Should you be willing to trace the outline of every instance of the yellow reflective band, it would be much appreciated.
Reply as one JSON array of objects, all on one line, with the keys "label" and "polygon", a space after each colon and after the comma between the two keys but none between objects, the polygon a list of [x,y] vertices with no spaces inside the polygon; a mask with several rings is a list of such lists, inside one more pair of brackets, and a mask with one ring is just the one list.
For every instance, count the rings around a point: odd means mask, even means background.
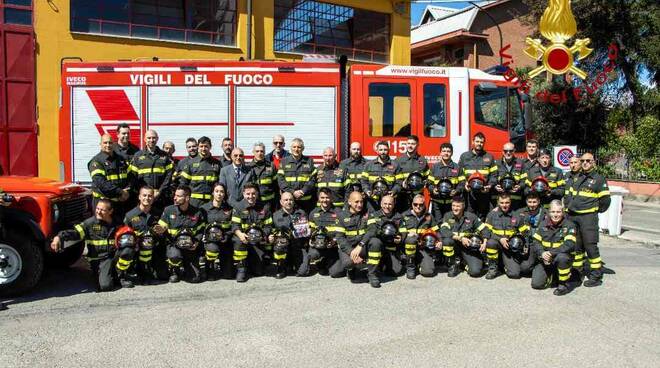
[{"label": "yellow reflective band", "polygon": [[276,260],[281,260],[286,259],[287,255],[286,253],[281,254],[275,253],[274,252],[273,257]]},{"label": "yellow reflective band", "polygon": [[[336,226],[334,231],[342,233],[346,234],[344,233],[346,233],[346,229],[344,227],[338,226]],[[329,229],[328,231],[330,231]]]},{"label": "yellow reflective band", "polygon": [[415,244],[405,244],[405,249],[410,250],[415,250],[417,248]]},{"label": "yellow reflective band", "polygon": [[329,232],[342,232],[346,230],[340,227],[330,226],[326,226],[326,230]]},{"label": "yellow reflective band", "polygon": [[208,250],[205,252],[207,260],[208,259],[214,259],[218,258],[219,254],[219,252],[208,251]]},{"label": "yellow reflective band", "polygon": [[514,230],[503,230],[495,229],[490,226],[488,227],[491,227],[494,234],[502,236],[512,236],[517,232]]},{"label": "yellow reflective band", "polygon": [[445,222],[443,223],[442,223],[440,227],[443,228],[451,229],[450,225],[446,222]]},{"label": "yellow reflective band", "polygon": [[584,263],[583,261],[574,261],[572,265],[573,267],[578,268],[582,267]]},{"label": "yellow reflective band", "polygon": [[489,254],[498,254],[498,249],[487,248],[486,251]]},{"label": "yellow reflective band", "polygon": [[240,251],[234,250],[233,257],[234,260],[236,261],[240,261],[246,259],[247,257],[248,252],[246,251]]},{"label": "yellow reflective band", "polygon": [[86,240],[86,243],[92,245],[99,246],[103,246],[110,245],[114,244],[114,240],[108,239],[104,239],[100,240]]},{"label": "yellow reflective band", "polygon": [[269,195],[265,195],[260,197],[262,201],[269,201],[273,199],[274,199],[275,195],[274,193],[273,193]]},{"label": "yellow reflective band", "polygon": [[273,222],[272,217],[270,217],[266,218],[263,222],[263,224],[267,225],[268,224],[272,224]]},{"label": "yellow reflective band", "polygon": [[477,229],[477,231],[482,231],[486,226],[486,225],[482,223]]},{"label": "yellow reflective band", "polygon": [[178,234],[179,230],[177,229],[168,229],[168,233],[171,235],[174,235]]},{"label": "yellow reflective band", "polygon": [[115,202],[119,201],[119,198],[109,198],[103,195],[102,194],[95,191],[92,192],[93,197],[101,199],[107,199],[111,201]]},{"label": "yellow reflective band", "polygon": [[97,169],[90,172],[90,176],[92,177],[96,175],[100,175],[105,176],[106,174],[105,170],[99,169]]},{"label": "yellow reflective band", "polygon": [[200,199],[211,199],[212,197],[212,195],[210,194],[196,193],[192,193],[191,196],[191,198]]},{"label": "yellow reflective band", "polygon": [[539,233],[535,233],[533,236],[533,238],[539,241],[542,241],[543,240],[540,234]]},{"label": "yellow reflective band", "polygon": [[599,207],[592,207],[587,209],[581,210],[571,210],[571,212],[578,214],[584,214],[593,213],[598,211]]},{"label": "yellow reflective band", "polygon": [[575,242],[577,241],[575,236],[573,235],[566,235],[563,240],[566,241],[571,240]]},{"label": "yellow reflective band", "polygon": [[599,257],[591,259],[590,257],[589,261],[591,264],[598,263],[602,262],[601,258]]},{"label": "yellow reflective band", "polygon": [[610,191],[609,190],[605,190],[600,192],[599,191],[598,196],[599,198],[610,195]]},{"label": "yellow reflective band", "polygon": [[140,250],[139,253],[139,255],[143,256],[152,255],[153,251],[151,250]]},{"label": "yellow reflective band", "polygon": [[344,203],[345,202],[333,202],[333,205],[336,207],[343,207]]},{"label": "yellow reflective band", "polygon": [[144,263],[145,262],[150,262],[152,260],[152,256],[144,256],[140,255],[139,257],[139,261]]},{"label": "yellow reflective band", "polygon": [[148,174],[155,173],[164,173],[166,172],[166,168],[159,167],[149,168],[139,169],[135,166],[131,166],[132,170],[132,171],[137,172],[138,175]]},{"label": "yellow reflective band", "polygon": [[561,275],[565,275],[570,273],[571,271],[571,269],[569,268],[565,269],[558,269],[558,273]]},{"label": "yellow reflective band", "polygon": [[192,176],[186,172],[185,171],[181,171],[179,175],[189,180],[193,177]]},{"label": "yellow reflective band", "polygon": [[598,198],[598,193],[590,192],[579,191],[578,193],[577,191],[577,196],[579,196],[591,198]]},{"label": "yellow reflective band", "polygon": [[85,237],[85,232],[83,226],[80,224],[78,224],[74,226],[74,228],[78,233],[80,237],[80,239],[84,239]]},{"label": "yellow reflective band", "polygon": [[557,248],[561,246],[562,244],[562,242],[554,242],[542,241],[542,245],[547,248]]},{"label": "yellow reflective band", "polygon": [[310,176],[305,175],[301,176],[285,177],[285,181],[288,182],[295,182],[299,181],[302,182],[306,182],[310,180]]},{"label": "yellow reflective band", "polygon": [[345,234],[348,236],[357,236],[365,234],[367,232],[363,229],[359,229],[361,230],[351,230],[345,231]]},{"label": "yellow reflective band", "polygon": [[190,177],[191,182],[192,181],[209,181],[214,182],[218,180],[218,177],[214,175],[206,175],[208,176],[200,175],[194,175]]},{"label": "yellow reflective band", "polygon": [[232,216],[231,221],[234,223],[241,224],[241,218],[236,216]]},{"label": "yellow reflective band", "polygon": [[120,258],[117,261],[116,268],[121,271],[124,271],[128,269],[132,263],[134,261],[130,260],[127,260]]},{"label": "yellow reflective band", "polygon": [[488,170],[489,173],[492,173],[497,171],[497,166],[491,166]]},{"label": "yellow reflective band", "polygon": [[370,218],[369,220],[368,218],[367,225],[371,225],[378,222],[379,219],[377,218]]},{"label": "yellow reflective band", "polygon": [[367,264],[376,265],[378,265],[380,261],[379,259],[373,259],[369,258],[367,261]]},{"label": "yellow reflective band", "polygon": [[168,258],[167,261],[168,264],[174,267],[178,267],[181,266],[182,262],[181,260],[174,261],[174,260]]},{"label": "yellow reflective band", "polygon": [[260,179],[258,183],[261,185],[265,185],[272,184],[273,182],[272,178],[263,178],[265,179]]},{"label": "yellow reflective band", "polygon": [[393,252],[396,251],[396,247],[386,247],[386,250]]},{"label": "yellow reflective band", "polygon": [[518,230],[521,233],[527,231],[531,230],[530,229],[530,227],[526,224],[524,225],[519,227]]},{"label": "yellow reflective band", "polygon": [[369,253],[368,251],[368,257],[371,258],[380,258],[382,254],[379,250],[378,252],[373,251],[375,252],[370,251]]},{"label": "yellow reflective band", "polygon": [[128,174],[126,173],[122,173],[118,174],[106,175],[107,180],[112,181],[114,181],[122,179],[126,179],[128,176]]}]

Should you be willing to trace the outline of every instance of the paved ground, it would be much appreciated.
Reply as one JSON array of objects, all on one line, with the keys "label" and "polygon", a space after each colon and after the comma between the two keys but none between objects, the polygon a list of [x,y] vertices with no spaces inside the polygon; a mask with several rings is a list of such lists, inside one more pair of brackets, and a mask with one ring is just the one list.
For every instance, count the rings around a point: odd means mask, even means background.
[{"label": "paved ground", "polygon": [[660,247],[660,204],[650,203],[646,203],[631,201],[625,201],[623,208],[623,217],[621,238],[628,240],[654,245]]},{"label": "paved ground", "polygon": [[385,283],[380,290],[373,290],[366,284],[352,285],[345,279],[332,280],[324,277],[273,279],[269,278],[253,279],[246,284],[224,281],[192,285],[184,283],[145,287],[102,294],[90,293],[83,268],[50,272],[38,290],[29,297],[10,302],[9,310],[0,313],[0,360],[4,367],[208,367],[225,366],[248,367],[323,367],[327,366],[380,367],[461,367],[588,366],[657,367],[660,363],[660,250],[603,236],[603,257],[618,274],[607,277],[603,287],[592,289],[581,287],[565,297],[554,297],[551,290],[535,291],[529,287],[529,279],[511,280],[501,277],[493,281],[471,279],[464,274],[449,280],[444,273],[432,279],[398,280]]}]

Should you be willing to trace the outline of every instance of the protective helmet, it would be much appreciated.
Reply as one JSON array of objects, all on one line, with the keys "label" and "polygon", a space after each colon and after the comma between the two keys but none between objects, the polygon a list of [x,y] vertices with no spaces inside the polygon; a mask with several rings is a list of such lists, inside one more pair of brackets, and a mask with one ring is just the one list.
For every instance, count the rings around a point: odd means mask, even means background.
[{"label": "protective helmet", "polygon": [[362,191],[362,187],[360,183],[356,182],[353,182],[349,184],[348,189],[348,193],[356,192],[356,191],[361,193]]},{"label": "protective helmet", "polygon": [[406,185],[408,190],[413,192],[417,192],[422,190],[424,188],[425,182],[425,181],[422,175],[418,172],[411,172],[406,179]]},{"label": "protective helmet", "polygon": [[291,241],[291,233],[284,231],[278,231],[274,234],[275,240],[274,238],[273,250],[275,253],[286,254]]},{"label": "protective helmet", "polygon": [[137,236],[135,232],[131,227],[127,226],[122,226],[116,231],[115,236],[115,248],[119,249],[122,248],[129,248],[138,249],[138,240]]},{"label": "protective helmet", "polygon": [[330,238],[327,229],[322,226],[316,229],[312,234],[309,241],[310,247],[318,249],[324,249],[329,247],[330,242]]},{"label": "protective helmet", "polygon": [[150,250],[154,248],[156,244],[156,236],[151,232],[153,231],[149,230],[141,236],[140,243],[140,247],[145,250]]},{"label": "protective helmet", "polygon": [[381,197],[386,194],[389,190],[389,186],[386,181],[382,178],[378,178],[372,185],[372,193],[376,196]]},{"label": "protective helmet", "polygon": [[449,179],[445,178],[439,182],[439,183],[437,187],[439,194],[444,197],[448,197],[453,189],[454,189],[454,186]]},{"label": "protective helmet", "polygon": [[478,234],[474,234],[468,239],[470,240],[469,244],[469,248],[473,250],[479,250],[483,242],[483,238],[479,235]]},{"label": "protective helmet", "polygon": [[264,240],[265,238],[263,230],[259,227],[253,226],[248,229],[246,233],[248,240],[248,244],[254,246],[261,244]]},{"label": "protective helmet", "polygon": [[485,186],[486,182],[484,177],[481,173],[478,172],[472,173],[468,179],[468,186],[474,191],[481,191]]},{"label": "protective helmet", "polygon": [[505,192],[511,192],[516,184],[515,178],[510,174],[508,173],[501,178],[499,183],[502,188]]},{"label": "protective helmet", "polygon": [[421,234],[418,241],[421,248],[426,249],[430,251],[435,250],[435,245],[438,239],[436,233],[432,230],[428,229]]},{"label": "protective helmet", "polygon": [[211,243],[216,243],[224,241],[225,235],[222,229],[222,223],[215,221],[207,226],[205,230],[205,241]]},{"label": "protective helmet", "polygon": [[538,176],[532,181],[532,185],[531,186],[533,191],[540,194],[543,194],[549,191],[549,184],[546,178],[542,176]]},{"label": "protective helmet", "polygon": [[197,244],[194,238],[194,234],[192,230],[188,228],[185,228],[177,233],[174,240],[174,243],[177,248],[187,250],[196,250]]},{"label": "protective helmet", "polygon": [[395,238],[399,232],[398,228],[394,222],[390,221],[384,221],[380,228],[379,236],[382,241],[387,244],[393,244]]},{"label": "protective helmet", "polygon": [[545,148],[540,148],[539,151],[538,157],[545,156],[551,156],[551,153],[549,149]]},{"label": "protective helmet", "polygon": [[525,240],[522,236],[518,235],[515,235],[510,238],[508,243],[509,245],[509,250],[513,253],[519,254],[523,254],[524,252],[525,244]]}]

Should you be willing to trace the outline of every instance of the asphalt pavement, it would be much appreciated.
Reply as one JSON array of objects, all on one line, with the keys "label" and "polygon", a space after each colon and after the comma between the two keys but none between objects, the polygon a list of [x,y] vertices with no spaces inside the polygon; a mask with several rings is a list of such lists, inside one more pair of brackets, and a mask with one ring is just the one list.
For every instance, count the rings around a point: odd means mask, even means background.
[{"label": "asphalt pavement", "polygon": [[642,243],[653,246],[660,247],[660,204],[654,203],[648,203],[625,200],[623,207],[622,230],[621,238],[632,241]]},{"label": "asphalt pavement", "polygon": [[272,278],[251,279],[245,284],[224,280],[194,285],[183,283],[139,287],[100,294],[90,291],[89,273],[82,265],[66,270],[50,271],[36,291],[23,298],[9,301],[9,309],[0,313],[0,362],[6,367],[342,367],[504,367],[585,366],[658,367],[660,360],[660,250],[639,244],[603,236],[602,257],[617,274],[606,276],[604,286],[596,288],[579,287],[567,296],[555,297],[550,290],[538,291],[530,289],[530,279],[512,280],[502,277],[492,281],[470,278],[464,273],[452,280],[443,274],[430,278],[388,280],[376,291],[366,283],[354,285],[347,280],[317,276],[276,280]]}]

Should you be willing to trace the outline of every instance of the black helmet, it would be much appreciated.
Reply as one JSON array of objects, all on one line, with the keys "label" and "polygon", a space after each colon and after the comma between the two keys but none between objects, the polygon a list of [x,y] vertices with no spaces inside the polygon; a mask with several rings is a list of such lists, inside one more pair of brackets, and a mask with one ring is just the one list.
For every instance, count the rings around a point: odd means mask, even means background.
[{"label": "black helmet", "polygon": [[522,236],[518,235],[515,235],[510,238],[508,243],[509,245],[509,249],[512,253],[523,254],[524,252],[525,244],[525,240]]},{"label": "black helmet", "polygon": [[414,192],[420,191],[424,188],[425,182],[425,181],[422,175],[418,172],[411,172],[406,179],[406,183],[407,187],[408,190]]},{"label": "black helmet", "polygon": [[483,238],[479,235],[477,234],[473,234],[475,235],[470,236],[469,240],[470,240],[469,244],[469,248],[473,250],[479,250],[483,242]]},{"label": "black helmet", "polygon": [[471,175],[468,179],[468,184],[471,189],[475,191],[481,191],[485,186],[485,179],[481,173],[476,172]]},{"label": "black helmet", "polygon": [[156,244],[156,236],[151,232],[153,231],[149,230],[141,236],[141,239],[140,248],[146,250],[150,250],[154,248]]},{"label": "black helmet", "polygon": [[386,181],[382,178],[379,177],[372,185],[372,191],[373,195],[380,197],[384,196],[389,190],[389,186]]},{"label": "black helmet", "polygon": [[248,244],[254,246],[261,244],[265,239],[264,233],[262,229],[258,227],[254,226],[248,229],[246,233],[248,240]]},{"label": "black helmet", "polygon": [[540,176],[536,178],[535,178],[532,183],[532,190],[537,193],[539,194],[543,194],[549,191],[549,185],[547,179],[544,177]]},{"label": "black helmet", "polygon": [[348,188],[348,192],[349,194],[353,192],[362,192],[362,187],[360,183],[356,182],[353,182],[349,184]]},{"label": "black helmet", "polygon": [[324,249],[329,247],[330,242],[330,238],[327,229],[322,226],[316,229],[312,234],[309,241],[310,247],[318,249]]},{"label": "black helmet", "polygon": [[221,223],[216,221],[210,224],[206,227],[205,234],[206,235],[205,240],[206,242],[215,243],[224,241],[224,234]]},{"label": "black helmet", "polygon": [[195,250],[197,246],[194,238],[194,234],[192,230],[188,228],[184,228],[176,234],[174,241],[175,246],[180,249],[191,250]]},{"label": "black helmet", "polygon": [[419,238],[419,243],[420,247],[426,249],[430,251],[435,250],[435,245],[438,239],[436,233],[431,230],[426,230]]},{"label": "black helmet", "polygon": [[279,231],[274,234],[275,240],[274,238],[273,251],[276,253],[286,253],[290,244],[291,240],[291,233],[284,231]]},{"label": "black helmet", "polygon": [[500,181],[500,185],[505,192],[511,192],[516,184],[515,178],[510,174],[508,173],[502,177]]},{"label": "black helmet", "polygon": [[393,244],[395,238],[399,232],[398,228],[394,222],[390,221],[385,221],[380,228],[379,236],[382,241],[387,244]]},{"label": "black helmet", "polygon": [[538,157],[545,156],[553,156],[548,148],[540,148],[539,150]]},{"label": "black helmet", "polygon": [[445,178],[439,182],[439,183],[437,187],[438,192],[441,196],[445,197],[449,197],[449,196],[454,188],[454,186],[449,179]]}]

